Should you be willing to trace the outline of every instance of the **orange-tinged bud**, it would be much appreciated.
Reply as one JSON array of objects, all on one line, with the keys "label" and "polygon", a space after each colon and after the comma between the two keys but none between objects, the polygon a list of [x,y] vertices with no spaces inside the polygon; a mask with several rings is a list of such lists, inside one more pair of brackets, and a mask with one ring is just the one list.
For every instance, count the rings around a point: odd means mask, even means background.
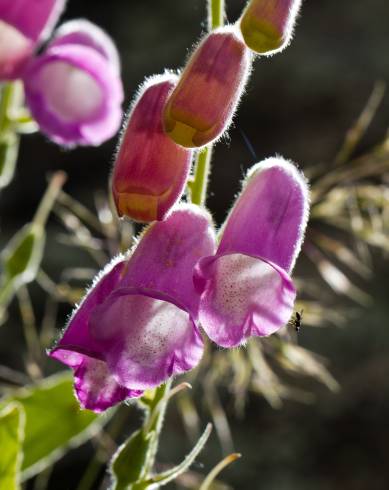
[{"label": "orange-tinged bud", "polygon": [[289,44],[292,36],[293,29],[302,0],[251,0],[244,11],[240,23],[241,31],[245,42],[250,49],[257,53],[270,55],[282,50]]},{"label": "orange-tinged bud", "polygon": [[189,173],[192,157],[192,152],[178,145],[163,131],[162,118],[162,112],[167,98],[177,82],[177,77],[170,73],[165,75],[157,76],[147,80],[140,89],[132,107],[121,139],[113,173],[112,186],[113,196],[119,216],[127,216],[136,221],[147,222],[163,219],[182,194]]},{"label": "orange-tinged bud", "polygon": [[251,56],[235,27],[229,26],[211,32],[200,44],[194,52],[184,70],[177,86],[168,100],[164,113],[165,130],[175,142],[185,147],[192,148],[204,146],[221,136],[230,124],[249,74],[251,65]]}]

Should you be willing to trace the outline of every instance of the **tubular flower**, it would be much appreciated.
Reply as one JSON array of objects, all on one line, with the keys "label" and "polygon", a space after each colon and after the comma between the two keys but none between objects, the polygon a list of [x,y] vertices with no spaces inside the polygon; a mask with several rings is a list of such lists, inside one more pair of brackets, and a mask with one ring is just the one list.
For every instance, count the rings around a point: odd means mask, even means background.
[{"label": "tubular flower", "polygon": [[250,49],[257,53],[271,55],[284,49],[289,43],[291,39],[295,23],[302,0],[251,0],[244,11],[240,23],[240,28],[245,42]]},{"label": "tubular flower", "polygon": [[181,196],[189,173],[193,152],[178,145],[163,131],[162,120],[162,112],[167,98],[173,89],[177,81],[177,77],[171,74],[152,77],[143,84],[134,103],[121,139],[113,173],[112,188],[114,198],[119,216],[125,215],[137,221],[148,222],[155,220],[162,220]]},{"label": "tubular flower", "polygon": [[118,58],[113,44],[105,33],[96,26],[90,27],[90,23],[83,21],[74,21],[62,26],[45,52],[30,62],[23,76],[27,103],[35,119],[44,133],[55,142],[66,146],[83,145],[98,145],[113,136],[119,129],[122,115],[121,104],[123,100],[123,91],[120,76]]},{"label": "tubular flower", "polygon": [[304,178],[292,164],[280,158],[271,158],[253,167],[246,178],[241,195],[237,200],[222,230],[222,236],[216,255],[202,258],[196,266],[194,278],[196,288],[201,296],[199,312],[200,323],[210,338],[222,347],[232,347],[240,345],[250,336],[267,336],[275,332],[288,321],[292,313],[296,292],[289,275],[300,251],[307,222],[309,209],[307,184]]},{"label": "tubular flower", "polygon": [[19,77],[26,63],[33,54],[39,41],[40,41],[49,35],[63,10],[66,0],[0,0],[0,80],[9,79],[13,79]]},{"label": "tubular flower", "polygon": [[251,66],[251,55],[241,39],[239,32],[232,25],[212,31],[200,44],[194,52],[183,72],[177,86],[168,100],[164,113],[165,130],[175,142],[185,147],[201,147],[220,137],[229,126],[248,77]]},{"label": "tubular flower", "polygon": [[192,277],[194,264],[202,257],[214,253],[215,238],[208,214],[195,206],[181,205],[170,214],[165,221],[153,223],[144,234],[130,258],[119,257],[110,264],[96,280],[86,297],[73,314],[62,337],[50,355],[74,369],[76,393],[82,407],[100,411],[125,399],[140,395],[144,389],[155,387],[174,375],[190,370],[199,363],[203,350],[203,342],[198,329],[197,320],[199,297],[194,288]]}]

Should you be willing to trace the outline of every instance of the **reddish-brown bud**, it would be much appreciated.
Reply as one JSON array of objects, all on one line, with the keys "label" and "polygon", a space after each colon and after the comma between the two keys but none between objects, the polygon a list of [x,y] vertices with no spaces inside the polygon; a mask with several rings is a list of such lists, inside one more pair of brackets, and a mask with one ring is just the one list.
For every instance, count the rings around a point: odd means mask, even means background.
[{"label": "reddish-brown bud", "polygon": [[264,54],[273,54],[285,48],[291,40],[293,29],[302,0],[251,0],[244,11],[240,23],[241,31],[245,42],[250,49],[257,53]]},{"label": "reddish-brown bud", "polygon": [[136,221],[149,222],[156,220],[162,220],[181,196],[189,173],[192,157],[192,152],[178,145],[163,131],[162,118],[162,112],[167,98],[177,82],[177,76],[170,74],[149,78],[141,88],[135,100],[122,136],[113,172],[112,186],[113,196],[119,216],[127,216]]},{"label": "reddish-brown bud", "polygon": [[238,31],[231,25],[212,32],[203,40],[194,52],[184,70],[177,86],[169,98],[164,113],[165,130],[173,139],[177,143],[185,147],[200,147],[206,145],[221,136],[230,124],[249,74],[251,65],[251,55],[242,40]]}]

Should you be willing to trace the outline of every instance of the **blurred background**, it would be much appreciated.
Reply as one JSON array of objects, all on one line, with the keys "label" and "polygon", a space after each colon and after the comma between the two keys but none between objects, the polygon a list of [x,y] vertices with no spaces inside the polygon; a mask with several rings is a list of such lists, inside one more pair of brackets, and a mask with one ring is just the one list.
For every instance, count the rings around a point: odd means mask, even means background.
[{"label": "blurred background", "polygon": [[[242,459],[224,472],[221,479],[234,489],[289,490],[383,490],[389,488],[389,260],[381,250],[372,250],[372,277],[367,280],[357,279],[357,285],[371,296],[370,305],[362,307],[343,296],[332,293],[324,283],[319,290],[331,312],[346,308],[354,310],[349,321],[341,327],[312,328],[302,326],[298,343],[327,358],[329,369],[340,384],[340,392],[334,393],[316,382],[300,382],[314,394],[309,403],[287,401],[275,411],[262,396],[250,395],[244,416],[237,417],[227,390],[222,399],[230,423],[234,449],[242,453]],[[216,145],[208,205],[218,224],[222,223],[247,168],[257,161],[277,153],[296,162],[303,168],[330,165],[340,148],[345,135],[366,104],[377,80],[389,82],[389,4],[384,0],[355,1],[351,0],[305,0],[292,44],[284,53],[256,61],[254,71],[228,139]],[[101,26],[114,38],[121,53],[124,83],[128,104],[145,76],[182,67],[191,47],[206,29],[205,0],[114,0],[69,0],[64,19],[85,17]],[[33,215],[46,186],[48,173],[62,168],[68,175],[65,191],[93,210],[96,191],[106,192],[116,142],[116,138],[99,148],[85,148],[66,152],[37,134],[23,137],[16,177],[0,196],[0,246]],[[52,216],[44,266],[45,272],[56,279],[65,267],[95,267],[89,256],[81,250],[64,246],[56,237],[62,228]],[[160,463],[179,462],[191,447],[173,403],[168,415],[159,458]],[[7,327],[0,330],[0,363],[22,369],[21,346],[23,341],[17,307],[13,305]],[[56,490],[75,488],[77,479],[92,453],[92,446],[88,444],[81,449],[70,453],[55,466]],[[368,131],[356,149],[355,156],[362,155],[385,138],[389,125],[389,95],[385,96]],[[220,460],[224,453],[214,434],[193,471],[205,472]],[[246,2],[242,0],[226,0],[228,21],[235,22]],[[38,319],[44,314],[45,295],[38,286],[31,289]],[[304,259],[299,262],[297,273],[308,278],[315,274],[312,263]],[[71,307],[63,305],[58,314],[58,329],[62,327]],[[140,423],[141,415],[133,408],[128,430]],[[53,361],[50,370],[59,369]],[[208,421],[205,413],[201,425]],[[201,400],[197,400],[201,415]]]}]

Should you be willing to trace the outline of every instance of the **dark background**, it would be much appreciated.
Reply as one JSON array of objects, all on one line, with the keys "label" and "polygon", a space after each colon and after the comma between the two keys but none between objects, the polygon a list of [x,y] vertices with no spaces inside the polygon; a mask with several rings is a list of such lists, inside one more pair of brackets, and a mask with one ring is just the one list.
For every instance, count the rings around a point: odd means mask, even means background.
[{"label": "dark background", "polygon": [[[243,458],[224,473],[224,479],[236,489],[287,490],[366,490],[383,490],[389,488],[389,370],[388,295],[389,263],[378,253],[374,253],[374,279],[364,285],[374,299],[373,304],[360,312],[346,328],[303,328],[300,337],[301,344],[329,357],[332,370],[343,388],[337,396],[315,384],[316,402],[308,406],[288,401],[280,411],[272,410],[262,398],[250,399],[245,419],[239,420],[229,411],[236,451],[243,452]],[[271,58],[258,60],[228,141],[217,145],[214,158],[209,206],[218,223],[222,222],[246,168],[255,160],[242,136],[242,130],[253,146],[257,160],[278,153],[297,162],[303,167],[331,161],[339,148],[345,133],[364,105],[376,80],[389,81],[389,5],[386,0],[305,0],[293,43],[286,51]],[[70,0],[65,18],[86,17],[106,29],[116,42],[121,54],[127,105],[144,77],[182,66],[191,46],[206,29],[204,0]],[[16,178],[0,197],[0,238],[2,243],[31,217],[45,188],[47,172],[63,168],[68,174],[67,191],[88,206],[93,206],[93,192],[106,187],[116,140],[112,140],[101,147],[63,151],[39,134],[23,137]],[[178,462],[190,447],[173,407],[169,415],[160,459],[164,462]],[[90,264],[82,253],[59,247],[50,237],[44,267],[55,277],[65,266]],[[15,320],[0,332],[0,363],[19,367],[23,364],[19,356],[20,327]],[[361,153],[383,139],[389,124],[389,96],[387,96],[357,152]],[[215,437],[200,458],[207,470],[223,456]],[[75,488],[67,479],[70,465],[74,468],[74,457],[70,455],[57,465],[56,473],[65,482],[49,488]],[[236,21],[245,2],[241,0],[227,0],[228,21]],[[335,296],[331,308],[337,309],[345,303]],[[50,223],[54,230],[58,226],[53,218]],[[37,302],[44,300],[37,292]]]}]

